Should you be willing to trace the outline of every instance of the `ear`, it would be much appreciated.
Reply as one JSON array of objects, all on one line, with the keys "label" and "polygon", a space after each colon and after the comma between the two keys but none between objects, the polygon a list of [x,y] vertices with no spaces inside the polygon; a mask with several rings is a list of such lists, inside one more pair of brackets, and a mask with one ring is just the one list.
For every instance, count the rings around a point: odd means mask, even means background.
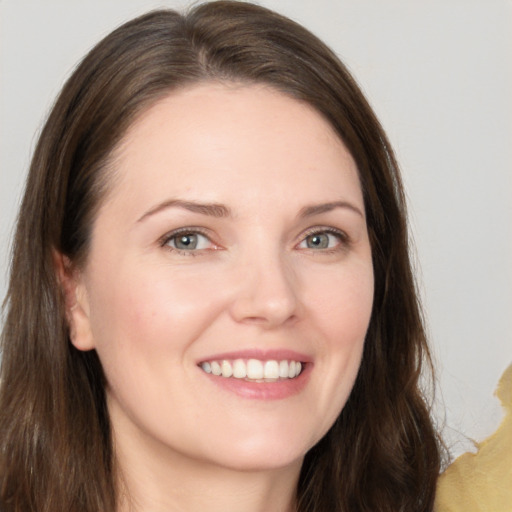
[{"label": "ear", "polygon": [[53,254],[54,266],[58,280],[61,286],[64,298],[66,319],[68,324],[70,340],[75,347],[82,351],[86,351],[96,348],[92,334],[90,322],[90,311],[87,291],[84,283],[82,274],[72,263],[69,258],[54,249]]}]

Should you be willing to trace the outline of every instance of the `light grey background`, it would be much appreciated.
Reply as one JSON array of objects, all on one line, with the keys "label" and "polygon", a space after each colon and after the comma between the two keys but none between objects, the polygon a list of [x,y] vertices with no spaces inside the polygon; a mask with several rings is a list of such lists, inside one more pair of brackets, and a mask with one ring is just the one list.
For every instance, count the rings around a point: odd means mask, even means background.
[{"label": "light grey background", "polygon": [[[439,388],[447,415],[440,406],[439,418],[447,423],[446,436],[456,454],[469,447],[465,436],[481,439],[497,428],[502,412],[493,394],[498,378],[512,359],[512,6],[511,0],[278,0],[267,0],[260,2],[303,23],[335,49],[355,75],[388,132],[402,166],[410,205],[411,221],[419,262],[418,276],[421,283],[431,339],[438,364]],[[0,0],[0,296],[5,295],[9,241],[26,171],[39,127],[67,75],[90,47],[121,22],[157,6],[184,7],[187,1],[113,0],[44,0]]]}]

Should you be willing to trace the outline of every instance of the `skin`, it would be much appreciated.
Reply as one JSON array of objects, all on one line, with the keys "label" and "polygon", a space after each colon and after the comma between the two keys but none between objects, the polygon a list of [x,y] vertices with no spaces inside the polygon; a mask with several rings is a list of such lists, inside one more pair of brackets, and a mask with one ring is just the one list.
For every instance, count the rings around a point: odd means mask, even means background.
[{"label": "skin", "polygon": [[[116,154],[111,187],[93,225],[91,246],[85,266],[67,273],[66,282],[72,343],[81,350],[97,349],[108,381],[107,394],[122,489],[121,510],[198,510],[293,511],[295,490],[304,454],[327,432],[345,404],[358,371],[373,301],[373,271],[361,189],[354,160],[328,123],[310,107],[269,88],[252,85],[202,84],[170,94],[142,115],[129,130]],[[310,359],[307,382],[301,391],[281,399],[250,399],[221,387],[197,363],[223,351],[252,350],[296,350]],[[174,230],[200,228],[197,250],[177,250]],[[212,211],[194,211],[175,200],[223,206]],[[311,229],[328,245],[324,248],[315,246]]]}]

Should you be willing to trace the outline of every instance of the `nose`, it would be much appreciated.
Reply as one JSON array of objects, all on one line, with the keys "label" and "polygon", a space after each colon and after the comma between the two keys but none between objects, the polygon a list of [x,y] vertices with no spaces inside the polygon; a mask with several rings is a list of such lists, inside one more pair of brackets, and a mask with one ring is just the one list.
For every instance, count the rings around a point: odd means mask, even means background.
[{"label": "nose", "polygon": [[235,287],[236,292],[231,305],[231,315],[237,322],[257,324],[265,328],[271,328],[292,322],[298,318],[300,304],[299,299],[299,281],[291,266],[278,255],[264,257],[257,254],[253,254],[240,265],[240,272],[236,274],[239,281]]}]

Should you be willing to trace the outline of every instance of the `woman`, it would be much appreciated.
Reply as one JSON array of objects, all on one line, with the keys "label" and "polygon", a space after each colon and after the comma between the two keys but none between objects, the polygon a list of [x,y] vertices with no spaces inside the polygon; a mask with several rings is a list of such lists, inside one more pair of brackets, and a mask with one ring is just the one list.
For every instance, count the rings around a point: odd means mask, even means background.
[{"label": "woman", "polygon": [[429,358],[409,260],[403,192],[394,156],[380,125],[347,70],[321,42],[297,24],[263,8],[236,2],[216,2],[199,6],[185,16],[161,10],[129,22],[109,35],[89,53],[65,86],[46,123],[35,152],[18,221],[3,336],[2,384],[0,397],[2,510],[126,511],[131,510],[281,510],[285,511],[431,510],[439,467],[437,440],[418,383],[421,367]]}]

